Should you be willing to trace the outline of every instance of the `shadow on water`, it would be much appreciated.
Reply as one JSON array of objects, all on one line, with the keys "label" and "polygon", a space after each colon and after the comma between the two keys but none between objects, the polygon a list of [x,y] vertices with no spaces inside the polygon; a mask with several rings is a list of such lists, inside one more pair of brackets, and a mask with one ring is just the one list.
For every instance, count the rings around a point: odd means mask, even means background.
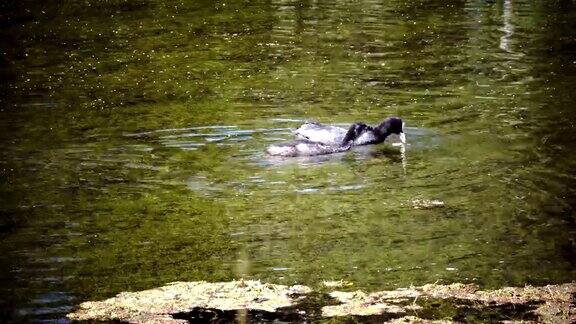
[{"label": "shadow on water", "polygon": [[[539,304],[523,304],[481,305],[476,302],[449,299],[445,300],[430,299],[419,303],[422,309],[408,312],[396,313],[385,313],[381,315],[357,316],[347,316],[338,318],[337,323],[383,323],[395,319],[399,319],[405,316],[413,316],[422,320],[428,320],[449,319],[461,322],[496,322],[517,320],[518,321],[538,321],[539,317],[532,312],[537,308]],[[280,309],[276,312],[255,311],[251,310],[243,312],[196,308],[190,312],[175,314],[173,318],[186,320],[191,323],[226,323],[235,321],[241,323],[262,323],[295,322],[322,321],[319,305],[330,304],[330,296],[318,294],[317,296],[305,298],[304,302],[295,307]]]},{"label": "shadow on water", "polygon": [[539,304],[510,304],[482,306],[474,302],[469,302],[450,300],[430,300],[423,303],[424,309],[418,312],[419,316],[426,319],[451,317],[454,321],[465,322],[497,322],[514,320],[525,321],[536,321],[540,318],[533,312]]}]

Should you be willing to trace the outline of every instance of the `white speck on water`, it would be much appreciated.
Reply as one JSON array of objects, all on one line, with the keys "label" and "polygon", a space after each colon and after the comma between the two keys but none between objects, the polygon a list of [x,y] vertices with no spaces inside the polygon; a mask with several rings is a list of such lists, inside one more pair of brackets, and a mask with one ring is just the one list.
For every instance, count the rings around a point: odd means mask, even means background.
[{"label": "white speck on water", "polygon": [[315,188],[306,188],[304,189],[300,189],[294,190],[298,193],[306,193],[304,194],[311,193],[316,193],[320,191],[319,189]]}]

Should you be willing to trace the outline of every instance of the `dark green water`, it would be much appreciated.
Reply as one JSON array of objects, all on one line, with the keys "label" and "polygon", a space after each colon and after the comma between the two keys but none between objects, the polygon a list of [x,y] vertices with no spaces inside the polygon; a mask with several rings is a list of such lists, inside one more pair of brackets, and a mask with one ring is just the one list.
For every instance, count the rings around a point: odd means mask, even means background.
[{"label": "dark green water", "polygon": [[[484,287],[568,282],[576,279],[576,181],[576,3],[572,1],[439,1],[207,1],[181,2],[88,0],[41,4],[31,1],[8,1],[1,4],[0,160],[0,315],[7,320],[39,320],[60,318],[81,301],[111,297],[121,291],[146,289],[174,281],[254,278],[281,284],[303,283],[315,287],[323,280],[344,279],[355,283],[354,288],[381,289],[436,282],[475,282]],[[406,120],[409,146],[404,156],[390,144],[361,148],[342,154],[312,159],[271,159],[262,152],[271,143],[292,138],[290,131],[308,118],[327,123],[378,122],[392,114]],[[444,200],[446,207],[419,211],[411,205],[414,199]]]}]

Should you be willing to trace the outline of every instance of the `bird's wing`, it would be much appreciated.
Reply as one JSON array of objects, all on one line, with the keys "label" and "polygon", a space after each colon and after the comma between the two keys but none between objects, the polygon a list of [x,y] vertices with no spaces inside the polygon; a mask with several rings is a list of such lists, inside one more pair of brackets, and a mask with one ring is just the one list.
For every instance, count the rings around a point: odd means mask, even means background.
[{"label": "bird's wing", "polygon": [[328,145],[340,145],[346,133],[346,130],[342,128],[334,126],[326,126],[314,123],[315,124],[308,123],[301,126],[294,132],[297,138],[301,139],[305,139],[313,142]]}]

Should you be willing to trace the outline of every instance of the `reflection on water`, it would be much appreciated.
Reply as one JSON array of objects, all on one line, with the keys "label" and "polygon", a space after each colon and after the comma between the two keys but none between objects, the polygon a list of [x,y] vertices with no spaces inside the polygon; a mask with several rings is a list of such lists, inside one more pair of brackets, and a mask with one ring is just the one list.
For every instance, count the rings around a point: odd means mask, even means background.
[{"label": "reflection on water", "polygon": [[[576,252],[574,217],[576,160],[574,121],[576,72],[576,9],[573,1],[496,1],[280,1],[167,3],[117,0],[106,2],[13,3],[0,5],[6,12],[0,33],[7,46],[2,50],[0,115],[0,317],[18,321],[60,318],[80,301],[109,297],[121,291],[144,289],[174,281],[229,280],[240,276],[284,284],[304,283],[313,286],[325,280],[346,280],[369,290],[437,282],[473,281],[484,286],[543,284],[574,280]],[[292,139],[292,130],[306,120],[346,126],[359,120],[372,125],[393,114],[407,121],[407,147],[386,144],[354,148],[341,154],[298,158],[272,158],[263,153],[268,144]],[[445,202],[442,208],[414,209],[414,200]]]},{"label": "reflection on water", "polygon": [[514,27],[511,22],[512,10],[512,0],[505,0],[503,6],[503,21],[504,25],[502,29],[504,34],[500,39],[500,43],[499,48],[507,52],[511,52],[510,47],[510,39],[514,32]]}]

